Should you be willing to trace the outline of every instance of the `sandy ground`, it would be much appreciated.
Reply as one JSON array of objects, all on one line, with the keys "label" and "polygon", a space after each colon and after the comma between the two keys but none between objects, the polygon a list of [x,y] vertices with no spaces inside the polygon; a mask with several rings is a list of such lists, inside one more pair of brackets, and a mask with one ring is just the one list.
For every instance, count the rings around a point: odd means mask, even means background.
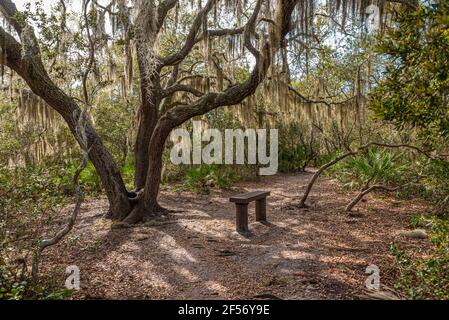
[{"label": "sandy ground", "polygon": [[[309,199],[312,205],[310,209],[292,209],[287,206],[304,190],[310,174],[300,174],[265,177],[260,181],[241,183],[231,190],[215,190],[207,195],[185,192],[179,193],[166,190],[162,192],[160,202],[166,207],[179,211],[157,221],[124,229],[111,228],[111,222],[102,218],[107,208],[106,199],[91,199],[84,204],[77,225],[68,238],[43,254],[42,270],[56,270],[63,281],[66,265],[78,265],[81,275],[81,290],[73,294],[76,299],[246,299],[270,298],[287,299],[354,299],[363,291],[366,277],[365,270],[368,265],[374,264],[380,267],[381,284],[391,286],[394,278],[393,258],[389,255],[388,246],[393,240],[410,249],[423,247],[423,240],[405,239],[398,234],[400,230],[409,229],[410,215],[427,211],[425,203],[418,201],[400,201],[386,195],[367,195],[367,200],[359,205],[352,215],[342,210],[355,193],[348,194],[338,183],[327,178],[320,178]],[[242,191],[267,190],[273,193],[268,199],[267,214],[270,224],[264,225],[254,221],[254,203],[250,207],[250,233],[247,237],[235,233],[235,220],[234,205],[229,202],[229,197]]]}]

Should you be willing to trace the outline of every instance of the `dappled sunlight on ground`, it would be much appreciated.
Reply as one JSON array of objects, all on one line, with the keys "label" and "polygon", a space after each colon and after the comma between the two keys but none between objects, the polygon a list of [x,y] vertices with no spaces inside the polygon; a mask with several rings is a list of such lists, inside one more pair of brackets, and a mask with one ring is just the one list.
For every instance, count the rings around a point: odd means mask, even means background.
[{"label": "dappled sunlight on ground", "polygon": [[[403,239],[398,235],[398,230],[407,228],[410,215],[427,211],[424,203],[417,201],[401,201],[378,195],[369,195],[366,202],[360,203],[357,216],[346,214],[343,209],[355,192],[349,194],[334,181],[324,178],[319,180],[310,197],[311,209],[292,209],[288,206],[304,189],[311,174],[294,174],[263,178],[259,181],[239,183],[232,191],[213,190],[209,195],[186,192],[162,191],[161,204],[176,211],[164,219],[123,229],[111,229],[111,223],[101,217],[107,209],[107,202],[103,199],[86,201],[75,229],[70,237],[44,254],[42,269],[55,268],[59,271],[63,280],[65,267],[72,264],[79,266],[81,273],[81,290],[74,294],[76,298],[217,299],[247,299],[268,296],[284,299],[352,299],[364,289],[365,268],[373,263],[380,267],[382,283],[391,285],[392,259],[388,252],[389,243],[396,240],[406,246],[418,245],[415,240]],[[269,198],[267,211],[269,222],[266,226],[255,221],[254,204],[250,205],[250,234],[245,237],[235,232],[235,208],[228,198],[234,193],[266,189],[273,193]]]}]

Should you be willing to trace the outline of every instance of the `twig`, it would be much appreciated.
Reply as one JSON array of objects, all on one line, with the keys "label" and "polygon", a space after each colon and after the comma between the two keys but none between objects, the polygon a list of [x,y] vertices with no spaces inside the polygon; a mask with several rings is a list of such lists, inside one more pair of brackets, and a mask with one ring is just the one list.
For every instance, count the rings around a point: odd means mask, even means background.
[{"label": "twig", "polygon": [[32,266],[32,278],[35,279],[38,273],[39,263],[42,253],[47,247],[52,246],[60,242],[64,236],[65,236],[71,231],[79,213],[84,196],[79,183],[79,177],[82,171],[86,168],[88,161],[88,155],[89,151],[87,147],[87,137],[85,131],[85,117],[83,113],[79,116],[78,125],[78,132],[83,139],[82,141],[83,153],[83,159],[72,178],[72,184],[76,194],[76,200],[75,207],[72,212],[65,227],[61,230],[52,238],[46,239],[40,241],[38,247],[35,252],[33,259]]},{"label": "twig", "polygon": [[82,81],[84,102],[84,109],[80,112],[74,111],[73,117],[76,121],[76,132],[83,155],[82,161],[71,179],[73,188],[75,192],[76,196],[75,206],[64,228],[57,232],[54,237],[40,241],[34,255],[32,265],[32,277],[34,280],[37,276],[39,268],[39,263],[43,250],[60,242],[73,228],[75,222],[80,211],[84,196],[79,183],[79,177],[81,173],[88,165],[90,148],[88,146],[88,140],[86,131],[87,121],[88,121],[86,115],[89,108],[89,97],[87,89],[87,80],[90,72],[91,72],[94,61],[94,46],[90,34],[87,16],[87,7],[90,1],[91,0],[85,0],[83,3],[83,10],[90,47],[90,54],[87,68],[84,72]]}]

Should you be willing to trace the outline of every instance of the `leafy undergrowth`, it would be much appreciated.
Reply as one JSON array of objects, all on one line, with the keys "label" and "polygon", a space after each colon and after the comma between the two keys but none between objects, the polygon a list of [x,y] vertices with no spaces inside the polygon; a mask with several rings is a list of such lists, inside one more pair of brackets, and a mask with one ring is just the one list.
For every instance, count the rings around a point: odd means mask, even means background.
[{"label": "leafy undergrowth", "polygon": [[399,278],[396,286],[400,291],[405,293],[408,299],[428,299],[449,300],[449,222],[435,217],[427,217],[421,215],[413,217],[412,222],[413,227],[429,228],[429,239],[432,245],[424,257],[417,257],[401,249],[399,245],[392,243],[390,250],[395,257],[399,273]]},{"label": "leafy undergrowth", "polygon": [[70,296],[70,292],[66,291],[61,284],[56,281],[51,272],[34,281],[31,280],[30,270],[31,260],[37,240],[45,236],[48,226],[59,220],[58,216],[61,210],[71,200],[71,187],[65,179],[64,172],[54,168],[45,169],[41,168],[33,168],[10,170],[0,169],[0,215],[0,299],[62,299]]}]

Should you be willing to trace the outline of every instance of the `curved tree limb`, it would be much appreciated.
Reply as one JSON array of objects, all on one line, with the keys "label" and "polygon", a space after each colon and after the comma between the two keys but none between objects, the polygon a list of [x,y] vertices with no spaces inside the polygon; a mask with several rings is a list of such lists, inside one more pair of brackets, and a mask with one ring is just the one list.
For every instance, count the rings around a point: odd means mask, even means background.
[{"label": "curved tree limb", "polygon": [[307,207],[306,201],[315,183],[318,178],[325,170],[346,158],[357,155],[362,151],[372,146],[376,146],[388,148],[408,148],[416,151],[422,154],[428,158],[432,160],[447,160],[442,156],[436,156],[429,153],[416,146],[405,144],[387,144],[375,142],[370,142],[360,147],[356,150],[348,152],[342,155],[327,163],[318,169],[311,178],[301,199],[298,207],[302,208]]},{"label": "curved tree limb", "polygon": [[38,274],[40,258],[45,249],[58,243],[72,230],[80,211],[84,196],[79,183],[79,177],[81,173],[87,166],[89,159],[88,141],[86,131],[86,125],[85,121],[86,117],[79,115],[77,127],[79,133],[82,138],[82,144],[83,156],[81,164],[78,167],[71,179],[73,188],[75,192],[75,206],[70,217],[69,217],[66,225],[51,238],[45,239],[40,241],[33,257],[32,268],[32,278],[35,279]]},{"label": "curved tree limb", "polygon": [[302,208],[307,207],[306,202],[307,199],[314,185],[314,184],[318,178],[324,171],[342,160],[354,155],[358,153],[359,152],[350,151],[336,158],[328,163],[327,163],[321,167],[315,172],[310,180],[302,197],[298,206],[298,207]]},{"label": "curved tree limb", "polygon": [[196,97],[200,97],[204,95],[204,93],[199,90],[198,90],[191,86],[186,84],[175,84],[167,88],[162,91],[162,97],[166,98],[164,97],[170,96],[176,92],[177,92],[181,91],[190,93],[196,96]]},{"label": "curved tree limb", "polygon": [[180,62],[189,54],[196,42],[195,41],[198,32],[203,22],[204,17],[207,15],[212,8],[216,0],[208,0],[204,7],[200,11],[195,18],[186,40],[184,44],[181,49],[177,52],[170,55],[162,59],[161,66],[166,66],[178,64]]},{"label": "curved tree limb", "polygon": [[[41,98],[52,108],[62,116],[80,146],[83,144],[82,140],[77,131],[77,123],[80,116],[85,118],[85,115],[76,101],[57,86],[50,77],[42,61],[39,46],[32,27],[25,24],[21,28],[21,44],[10,34],[0,27],[0,48],[5,52],[6,59],[0,59],[0,64],[4,64],[17,73],[27,84],[34,93]],[[116,212],[125,213],[130,210],[130,206],[125,185],[118,169],[111,155],[104,145],[101,139],[91,124],[86,119],[86,133],[88,141],[89,152],[89,156],[99,175],[108,198],[111,205],[111,211]],[[14,6],[15,12],[2,10],[2,14],[11,14],[10,19],[14,16],[20,14]],[[8,0],[0,0],[0,7],[4,8],[6,4],[13,3]]]},{"label": "curved tree limb", "polygon": [[367,194],[376,190],[382,190],[390,192],[394,192],[397,191],[405,186],[405,185],[400,186],[392,188],[382,185],[375,185],[364,188],[347,206],[346,205],[345,211],[350,212]]}]

